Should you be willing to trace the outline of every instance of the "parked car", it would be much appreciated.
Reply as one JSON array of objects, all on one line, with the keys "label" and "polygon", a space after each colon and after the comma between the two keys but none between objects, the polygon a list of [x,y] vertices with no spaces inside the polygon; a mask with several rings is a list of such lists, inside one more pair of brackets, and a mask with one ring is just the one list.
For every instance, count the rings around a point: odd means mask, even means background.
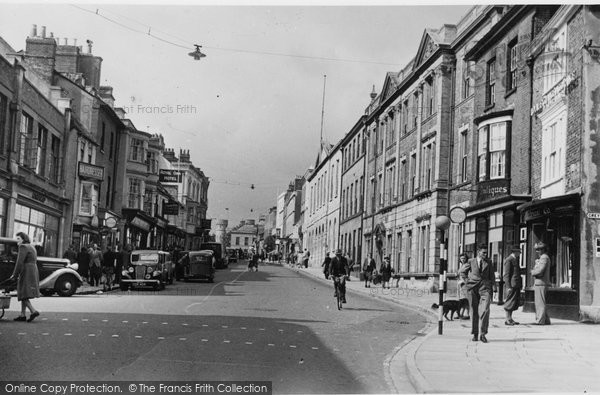
[{"label": "parked car", "polygon": [[[37,261],[40,283],[39,282],[40,292],[45,296],[49,296],[55,293],[65,297],[73,295],[79,287],[83,284],[83,280],[77,271],[78,265],[70,263],[68,259],[38,256]],[[17,240],[12,238],[0,237],[0,282],[5,281],[10,277],[15,267],[18,250]],[[5,287],[7,291],[16,288],[16,283]]]},{"label": "parked car", "polygon": [[180,260],[182,279],[186,281],[194,279],[205,279],[209,282],[214,282],[216,258],[215,260],[214,255],[213,250],[201,250],[199,251],[190,251]]},{"label": "parked car", "polygon": [[219,269],[228,268],[229,260],[227,255],[223,244],[219,242],[206,242],[200,244],[200,250],[209,250],[213,251],[216,262],[216,268]]},{"label": "parked car", "polygon": [[167,252],[154,250],[134,250],[131,254],[130,260],[123,268],[120,284],[121,290],[127,290],[134,287],[142,287],[151,286],[156,290],[160,290],[164,289],[166,284],[172,284],[174,277],[174,265],[171,259],[171,254]]}]

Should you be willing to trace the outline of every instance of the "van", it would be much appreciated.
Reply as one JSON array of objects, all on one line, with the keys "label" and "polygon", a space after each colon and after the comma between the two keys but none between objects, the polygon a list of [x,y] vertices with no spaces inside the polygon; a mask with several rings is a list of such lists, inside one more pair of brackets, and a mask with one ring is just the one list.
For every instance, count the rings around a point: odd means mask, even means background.
[{"label": "van", "polygon": [[218,242],[206,242],[200,244],[200,250],[209,250],[213,251],[216,262],[216,268],[219,269],[227,268],[228,266],[229,260],[227,255],[223,244]]},{"label": "van", "polygon": [[163,251],[149,250],[134,250],[131,254],[130,260],[123,268],[120,286],[121,290],[127,290],[134,287],[152,286],[156,290],[161,290],[165,288],[165,284],[172,284],[174,276],[174,266],[171,259],[171,254]]}]

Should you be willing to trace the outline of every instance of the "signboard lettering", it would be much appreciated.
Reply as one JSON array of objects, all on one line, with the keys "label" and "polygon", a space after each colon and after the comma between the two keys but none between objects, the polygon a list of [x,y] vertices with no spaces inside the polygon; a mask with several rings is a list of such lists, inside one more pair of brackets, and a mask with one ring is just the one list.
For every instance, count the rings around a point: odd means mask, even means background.
[{"label": "signboard lettering", "polygon": [[138,217],[135,217],[131,222],[132,225],[134,225],[139,228],[144,230],[149,231],[150,227],[150,226],[147,222],[143,220]]},{"label": "signboard lettering", "polygon": [[102,167],[87,163],[79,162],[78,172],[81,177],[91,178],[99,180],[104,180],[104,168]]},{"label": "signboard lettering", "polygon": [[163,205],[163,215],[179,215],[179,203],[175,202],[164,202]]},{"label": "signboard lettering", "polygon": [[477,203],[480,203],[498,199],[509,195],[509,181],[504,179],[499,180],[492,180],[479,183],[477,187]]},{"label": "signboard lettering", "polygon": [[164,169],[160,169],[159,172],[159,182],[176,183],[182,182],[181,181],[181,171],[177,170]]}]

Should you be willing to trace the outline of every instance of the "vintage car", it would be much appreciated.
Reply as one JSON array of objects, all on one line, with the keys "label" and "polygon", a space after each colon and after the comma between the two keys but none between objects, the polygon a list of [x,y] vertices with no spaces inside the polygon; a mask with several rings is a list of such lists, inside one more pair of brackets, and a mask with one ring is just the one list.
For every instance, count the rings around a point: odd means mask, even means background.
[{"label": "vintage car", "polygon": [[171,254],[167,252],[154,250],[134,250],[131,254],[129,262],[123,267],[122,276],[120,283],[121,290],[127,290],[134,287],[143,287],[150,286],[156,290],[160,290],[164,289],[166,284],[172,284],[174,277],[174,265],[171,259]]},{"label": "vintage car", "polygon": [[234,249],[228,249],[230,248],[226,249],[227,254],[229,263],[236,263],[238,260],[238,251]]},{"label": "vintage car", "polygon": [[199,251],[189,251],[181,258],[179,263],[181,267],[181,278],[185,281],[196,279],[205,279],[213,283],[215,274],[215,266],[216,260],[214,257],[214,252],[211,250],[201,250]]},{"label": "vintage car", "polygon": [[[83,280],[77,271],[78,265],[70,263],[68,259],[38,256],[37,261],[40,283],[39,282],[40,292],[47,297],[56,293],[61,296],[70,296],[74,294],[78,288],[83,284]],[[5,282],[11,275],[15,266],[18,249],[17,240],[12,238],[0,237],[0,282]],[[3,287],[8,291],[16,288],[16,282]]]}]

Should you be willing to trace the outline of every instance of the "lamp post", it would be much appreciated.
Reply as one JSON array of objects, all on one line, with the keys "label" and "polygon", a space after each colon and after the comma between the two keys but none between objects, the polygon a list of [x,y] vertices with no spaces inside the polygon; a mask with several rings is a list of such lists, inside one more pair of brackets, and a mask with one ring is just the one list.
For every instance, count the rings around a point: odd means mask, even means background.
[{"label": "lamp post", "polygon": [[439,271],[439,283],[438,287],[439,291],[438,326],[438,334],[442,336],[443,330],[443,302],[446,285],[447,258],[447,254],[445,232],[451,225],[451,221],[449,217],[443,215],[436,218],[435,223],[436,228],[440,230],[440,248]]}]

